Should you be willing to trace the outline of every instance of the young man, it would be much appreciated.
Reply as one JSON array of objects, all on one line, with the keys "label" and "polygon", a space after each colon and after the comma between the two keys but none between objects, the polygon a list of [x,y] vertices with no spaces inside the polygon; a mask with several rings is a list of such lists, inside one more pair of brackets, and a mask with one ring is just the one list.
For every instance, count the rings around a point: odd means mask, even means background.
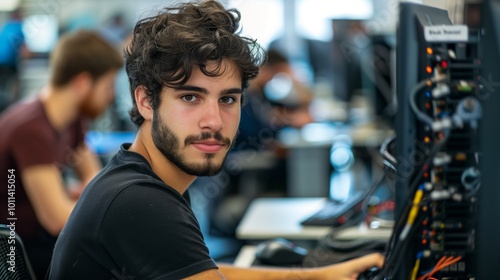
[{"label": "young man", "polygon": [[198,224],[186,196],[188,187],[197,176],[213,175],[219,172],[237,134],[243,91],[258,71],[261,51],[255,41],[237,35],[240,14],[235,10],[226,10],[217,1],[203,1],[197,4],[192,3],[182,4],[176,8],[167,8],[155,16],[141,20],[135,27],[133,39],[126,52],[126,65],[134,98],[131,117],[139,127],[136,139],[132,144],[124,144],[119,152],[86,189],[57,241],[51,266],[50,279],[224,279],[284,279],[288,277],[315,279],[354,279],[358,273],[383,261],[380,255],[372,255],[339,265],[313,269],[242,269],[224,265],[217,266],[210,257]]},{"label": "young man", "polygon": [[[67,220],[83,188],[102,168],[101,164],[84,143],[84,134],[88,121],[100,115],[114,98],[114,79],[117,72],[123,65],[123,58],[105,41],[93,32],[83,31],[63,36],[51,54],[49,83],[39,94],[12,105],[0,117],[0,169],[5,178],[13,178],[14,184],[0,188],[0,199],[5,207],[0,213],[1,223],[10,223],[9,218],[16,218],[15,229],[24,241],[30,260],[38,278],[44,278],[48,269],[55,241]],[[75,189],[69,189],[63,182],[62,172],[67,168],[73,168],[82,184]],[[14,203],[12,209],[7,209],[7,201]]]}]

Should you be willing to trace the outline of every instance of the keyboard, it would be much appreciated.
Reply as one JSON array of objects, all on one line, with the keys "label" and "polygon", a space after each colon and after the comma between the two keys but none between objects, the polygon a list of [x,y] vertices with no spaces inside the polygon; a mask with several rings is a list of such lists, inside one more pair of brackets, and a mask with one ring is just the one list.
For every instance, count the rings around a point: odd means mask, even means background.
[{"label": "keyboard", "polygon": [[350,197],[344,202],[329,201],[325,204],[323,208],[318,211],[301,222],[301,225],[308,226],[333,226],[331,227],[339,226],[344,224],[351,218],[357,214],[361,213],[362,209],[362,205],[366,195],[366,191],[359,191]]}]

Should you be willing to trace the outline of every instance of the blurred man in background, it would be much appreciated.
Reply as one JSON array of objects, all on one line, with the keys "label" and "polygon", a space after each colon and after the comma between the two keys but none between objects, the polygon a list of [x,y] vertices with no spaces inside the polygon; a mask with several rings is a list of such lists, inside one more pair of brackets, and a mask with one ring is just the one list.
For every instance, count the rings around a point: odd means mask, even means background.
[{"label": "blurred man in background", "polygon": [[247,91],[247,98],[245,106],[242,107],[241,122],[239,128],[239,134],[235,146],[235,150],[243,150],[247,149],[258,150],[268,149],[272,139],[276,137],[276,133],[284,127],[289,127],[300,128],[309,123],[314,121],[309,111],[309,107],[313,97],[312,89],[307,86],[304,82],[299,81],[288,59],[283,53],[276,49],[269,49],[266,53],[266,63],[260,68],[259,73],[250,83]]},{"label": "blurred man in background", "polygon": [[[2,172],[15,175],[15,189],[0,188],[0,201],[8,201],[8,191],[15,194],[15,211],[0,211],[1,221],[7,221],[8,216],[17,218],[16,231],[24,241],[28,254],[37,277],[43,279],[47,270],[56,238],[62,229],[75,205],[77,199],[85,186],[101,168],[100,162],[91,152],[84,141],[84,135],[89,121],[100,115],[112,101],[114,97],[114,82],[117,71],[123,66],[123,59],[113,47],[94,32],[86,31],[80,31],[69,34],[65,34],[51,54],[49,84],[37,95],[12,105],[0,115],[0,130],[2,134],[0,141],[0,168]],[[71,189],[64,185],[63,170],[69,166],[80,180],[81,184]]]}]

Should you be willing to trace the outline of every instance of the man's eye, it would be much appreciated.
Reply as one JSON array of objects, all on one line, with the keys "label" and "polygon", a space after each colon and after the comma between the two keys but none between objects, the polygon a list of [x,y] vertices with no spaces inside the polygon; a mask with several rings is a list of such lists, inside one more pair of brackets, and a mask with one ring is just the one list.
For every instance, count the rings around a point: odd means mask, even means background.
[{"label": "man's eye", "polygon": [[228,104],[232,104],[236,102],[237,101],[236,98],[227,96],[225,97],[223,97],[220,99],[222,103]]},{"label": "man's eye", "polygon": [[193,102],[197,100],[197,97],[193,95],[184,95],[183,97],[182,95],[182,100],[189,102]]}]

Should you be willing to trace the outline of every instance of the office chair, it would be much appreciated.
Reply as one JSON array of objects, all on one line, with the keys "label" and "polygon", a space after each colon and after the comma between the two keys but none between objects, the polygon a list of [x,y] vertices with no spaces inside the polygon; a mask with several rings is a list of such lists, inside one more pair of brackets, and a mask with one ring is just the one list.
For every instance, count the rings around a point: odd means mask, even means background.
[{"label": "office chair", "polygon": [[[0,279],[19,280],[34,280],[36,279],[22,241],[16,233],[14,238],[11,238],[11,230],[6,224],[0,224]],[[12,253],[15,253],[15,259],[11,258]],[[11,251],[11,247],[15,247],[13,251]]]}]

